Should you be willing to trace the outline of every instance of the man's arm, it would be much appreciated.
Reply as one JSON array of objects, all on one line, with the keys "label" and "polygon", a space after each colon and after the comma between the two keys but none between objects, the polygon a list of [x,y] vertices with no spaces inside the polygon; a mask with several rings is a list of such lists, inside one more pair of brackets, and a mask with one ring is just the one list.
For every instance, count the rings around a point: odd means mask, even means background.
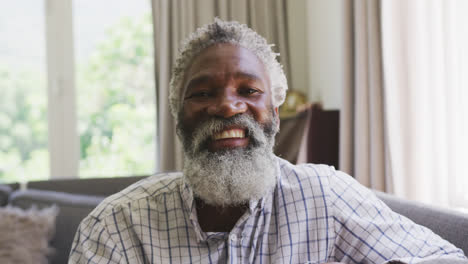
[{"label": "man's arm", "polygon": [[462,251],[424,227],[416,224],[405,217],[397,214],[392,211],[369,190],[347,175],[338,171],[330,176],[331,200],[333,205],[336,237],[334,252],[335,259],[346,262],[371,263],[401,263],[431,263],[423,261],[433,261],[453,260],[467,261]]},{"label": "man's arm", "polygon": [[83,263],[122,263],[123,258],[122,257],[116,243],[112,239],[108,231],[104,226],[101,221],[90,216],[87,216],[81,223],[76,233],[70,254],[68,264]]}]

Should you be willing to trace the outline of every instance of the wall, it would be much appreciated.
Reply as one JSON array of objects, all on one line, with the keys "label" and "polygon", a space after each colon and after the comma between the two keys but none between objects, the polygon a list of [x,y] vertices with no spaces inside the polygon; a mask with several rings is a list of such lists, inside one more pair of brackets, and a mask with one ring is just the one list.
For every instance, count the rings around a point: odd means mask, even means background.
[{"label": "wall", "polygon": [[296,89],[307,94],[309,101],[314,102],[322,102],[325,109],[340,109],[341,105],[341,100],[342,88],[344,84],[344,59],[343,46],[345,33],[344,30],[343,0],[296,0],[287,2],[287,9],[289,21],[288,27],[291,68],[291,76],[289,82],[290,88]]}]

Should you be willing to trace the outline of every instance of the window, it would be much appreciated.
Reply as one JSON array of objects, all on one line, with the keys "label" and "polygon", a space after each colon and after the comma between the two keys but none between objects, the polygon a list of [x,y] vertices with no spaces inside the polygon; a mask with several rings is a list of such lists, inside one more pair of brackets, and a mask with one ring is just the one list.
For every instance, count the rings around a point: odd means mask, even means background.
[{"label": "window", "polygon": [[145,0],[134,1],[118,0],[95,1],[91,0],[75,0],[73,4],[74,18],[77,106],[78,125],[80,141],[80,152],[79,173],[80,177],[108,176],[140,174],[149,174],[155,171],[155,92],[153,64],[153,41],[150,2]]},{"label": "window", "polygon": [[152,174],[155,170],[156,158],[155,133],[156,127],[155,84],[154,80],[152,20],[150,2],[146,0],[131,1],[117,0],[109,1],[71,0],[21,1],[4,2],[0,15],[0,34],[10,40],[0,42],[0,87],[4,96],[0,97],[0,182],[26,181],[56,177],[107,177]]},{"label": "window", "polygon": [[0,100],[0,181],[22,181],[46,178],[49,173],[49,159],[48,144],[46,68],[45,57],[45,36],[44,1],[31,1],[19,0],[3,2],[0,11],[0,34],[3,38],[0,42],[0,89],[1,93]]}]

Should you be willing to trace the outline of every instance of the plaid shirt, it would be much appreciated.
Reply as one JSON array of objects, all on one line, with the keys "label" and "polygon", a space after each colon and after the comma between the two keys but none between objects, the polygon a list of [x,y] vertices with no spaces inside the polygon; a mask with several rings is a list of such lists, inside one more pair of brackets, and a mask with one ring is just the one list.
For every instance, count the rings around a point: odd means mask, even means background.
[{"label": "plaid shirt", "polygon": [[249,209],[238,221],[231,232],[205,232],[199,227],[192,191],[185,183],[181,173],[168,173],[147,178],[106,199],[83,220],[76,234],[70,255],[69,263],[321,263],[335,261],[350,263],[386,263],[391,260],[398,260],[409,263],[416,263],[424,259],[465,259],[463,252],[430,231],[393,212],[369,190],[358,183],[351,177],[328,166],[307,164],[294,166],[278,157],[278,183],[273,192],[258,201],[251,201]]}]

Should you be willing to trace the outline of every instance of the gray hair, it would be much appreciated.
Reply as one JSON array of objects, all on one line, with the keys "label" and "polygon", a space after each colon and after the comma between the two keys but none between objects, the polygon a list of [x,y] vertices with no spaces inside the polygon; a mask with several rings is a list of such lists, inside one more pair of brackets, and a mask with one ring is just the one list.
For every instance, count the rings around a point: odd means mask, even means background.
[{"label": "gray hair", "polygon": [[176,61],[170,85],[169,103],[172,115],[177,119],[182,106],[181,101],[184,76],[194,57],[206,48],[215,44],[224,43],[234,44],[247,49],[254,53],[261,60],[264,65],[271,84],[272,103],[273,107],[278,107],[284,102],[287,88],[288,89],[286,77],[281,65],[276,58],[279,54],[272,51],[272,45],[267,44],[267,40],[245,25],[235,21],[225,21],[215,18],[214,22],[199,28],[186,39],[183,43]]}]

